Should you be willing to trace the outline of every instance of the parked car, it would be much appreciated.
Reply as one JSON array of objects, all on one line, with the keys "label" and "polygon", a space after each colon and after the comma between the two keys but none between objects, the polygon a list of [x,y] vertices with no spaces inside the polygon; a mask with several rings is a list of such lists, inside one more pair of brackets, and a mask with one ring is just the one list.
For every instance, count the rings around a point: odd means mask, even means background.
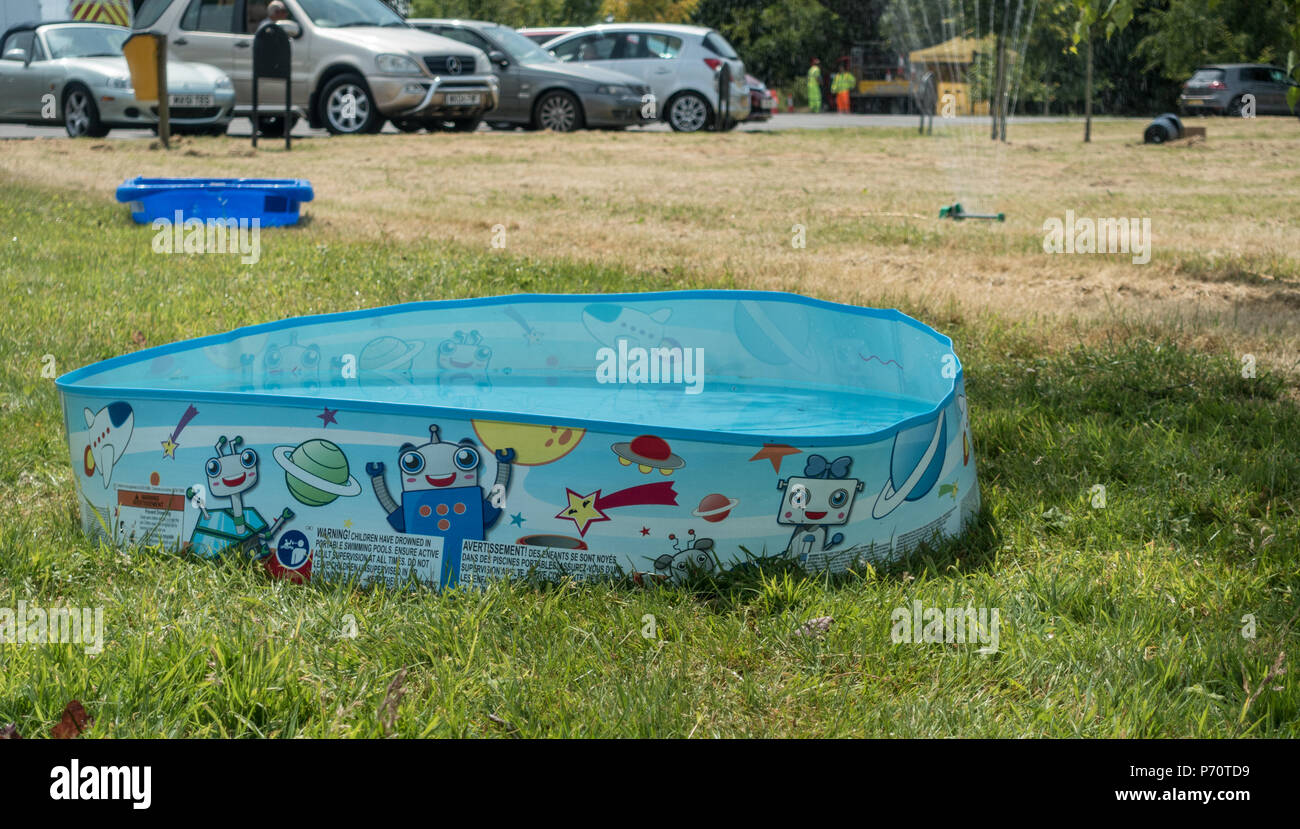
[{"label": "parked car", "polygon": [[1213,113],[1234,116],[1242,115],[1247,93],[1254,96],[1256,115],[1286,115],[1293,114],[1286,101],[1288,91],[1297,85],[1284,70],[1275,66],[1260,64],[1218,64],[1200,67],[1184,85],[1178,103],[1184,114],[1200,114]]},{"label": "parked car", "polygon": [[754,76],[747,74],[746,79],[748,85],[750,98],[750,112],[746,120],[750,122],[771,120],[774,103],[769,90],[764,83]]},{"label": "parked car", "polygon": [[[659,117],[677,131],[693,132],[708,128],[726,130],[749,117],[750,97],[743,62],[721,34],[709,28],[671,24],[602,24],[577,31],[548,42],[543,46],[562,62],[607,67],[640,79],[649,85],[657,103]],[[717,88],[719,72],[725,64],[731,77],[727,95],[720,99]]]},{"label": "parked car", "polygon": [[578,66],[561,62],[510,27],[481,21],[430,19],[410,19],[409,23],[419,29],[467,44],[486,52],[496,72],[500,91],[498,104],[488,119],[494,128],[513,128],[517,126],[566,132],[586,127],[622,128],[649,120],[641,117],[643,99],[648,100],[649,87],[638,79],[596,65]]},{"label": "parked car", "polygon": [[578,31],[582,27],[562,26],[560,27],[535,27],[521,28],[515,31],[540,45],[574,31]]},{"label": "parked car", "polygon": [[[497,102],[498,88],[485,54],[475,48],[414,29],[380,0],[283,0],[292,18],[278,24],[292,37],[292,97],[295,108],[304,113],[313,127],[323,127],[334,134],[377,133],[388,119],[417,120],[432,127],[472,131]],[[135,29],[166,33],[173,56],[211,63],[226,71],[234,81],[237,114],[252,117],[252,35],[267,15],[265,0],[145,0],[135,14]],[[282,84],[263,82],[258,104],[276,112],[284,110]],[[258,127],[274,135],[283,124],[273,115],[258,117]]]},{"label": "parked car", "polygon": [[[48,126],[61,120],[70,137],[103,137],[113,128],[147,128],[157,124],[157,104],[144,105],[135,100],[129,70],[121,48],[131,31],[123,27],[94,23],[21,24],[6,31],[0,40],[0,122]],[[232,116],[234,92],[230,78],[214,66],[168,60],[167,75],[171,128],[176,132],[224,132]]]}]

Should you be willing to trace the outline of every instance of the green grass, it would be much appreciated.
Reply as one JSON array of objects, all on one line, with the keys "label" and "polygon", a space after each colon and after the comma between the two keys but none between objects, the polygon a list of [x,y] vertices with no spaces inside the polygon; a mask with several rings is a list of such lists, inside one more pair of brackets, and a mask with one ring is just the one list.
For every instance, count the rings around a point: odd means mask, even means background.
[{"label": "green grass", "polygon": [[[413,300],[522,291],[619,291],[730,286],[728,278],[665,272],[650,262],[640,274],[450,246],[435,241],[406,245],[352,241],[317,225],[262,233],[263,261],[245,268],[234,257],[154,255],[150,230],[126,224],[121,207],[77,202],[53,191],[0,185],[0,283],[10,307],[0,321],[0,502],[0,603],[103,607],[107,635],[103,654],[88,657],[80,646],[0,646],[0,718],[27,736],[47,735],[67,700],[78,697],[95,718],[94,736],[812,736],[1300,736],[1300,693],[1293,673],[1263,681],[1280,652],[1296,662],[1300,583],[1300,414],[1291,380],[1264,372],[1247,380],[1236,358],[1147,340],[1139,323],[1113,341],[1046,348],[1043,332],[947,307],[903,308],[955,336],[966,370],[985,510],[967,537],[885,567],[832,578],[772,565],[682,587],[643,589],[625,583],[495,584],[482,591],[435,594],[274,582],[235,564],[214,565],[151,549],[119,551],[87,542],[77,524],[74,486],[54,383],[41,376],[42,356],[53,354],[59,372],[141,347],[288,316]],[[891,612],[915,600],[927,606],[999,608],[1000,651],[981,655],[977,645],[891,643]],[[821,615],[835,618],[824,637],[799,636],[799,625]],[[1106,507],[1091,506],[1093,486],[1106,487]],[[1255,616],[1256,638],[1241,636],[1244,615]],[[910,244],[941,244],[920,234]]]}]

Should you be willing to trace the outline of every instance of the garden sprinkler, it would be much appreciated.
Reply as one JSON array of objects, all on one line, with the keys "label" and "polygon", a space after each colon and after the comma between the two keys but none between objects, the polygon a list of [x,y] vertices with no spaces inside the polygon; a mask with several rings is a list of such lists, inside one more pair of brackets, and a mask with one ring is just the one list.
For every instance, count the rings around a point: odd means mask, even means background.
[{"label": "garden sprinkler", "polygon": [[960,221],[966,219],[974,219],[995,220],[999,222],[1005,222],[1005,213],[989,214],[985,214],[969,213],[965,212],[961,204],[958,202],[948,206],[941,207],[939,214],[939,219],[950,218],[956,221]]}]

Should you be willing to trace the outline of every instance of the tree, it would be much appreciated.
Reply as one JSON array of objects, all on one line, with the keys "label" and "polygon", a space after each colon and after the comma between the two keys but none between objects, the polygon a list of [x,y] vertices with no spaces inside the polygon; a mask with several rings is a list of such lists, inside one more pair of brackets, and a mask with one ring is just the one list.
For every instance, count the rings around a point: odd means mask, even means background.
[{"label": "tree", "polygon": [[1094,57],[1093,52],[1093,39],[1095,27],[1102,26],[1108,41],[1114,33],[1125,28],[1132,19],[1134,13],[1133,0],[1070,0],[1077,14],[1072,38],[1073,44],[1071,51],[1077,54],[1077,47],[1082,40],[1085,44],[1086,56],[1085,89],[1085,144],[1091,141]]},{"label": "tree", "polygon": [[604,0],[602,7],[602,14],[611,17],[617,22],[641,22],[682,23],[688,20],[699,4],[699,0]]},{"label": "tree", "polygon": [[841,39],[846,36],[835,15],[818,0],[702,0],[693,18],[694,23],[715,28],[722,33],[742,57],[748,71],[771,85],[784,84],[806,73],[810,56],[829,59],[846,51]]},{"label": "tree", "polygon": [[1286,32],[1295,19],[1293,0],[1166,0],[1147,9],[1139,18],[1148,30],[1138,43],[1136,54],[1146,60],[1145,69],[1158,71],[1164,78],[1182,83],[1199,67],[1207,63],[1253,62],[1281,63],[1290,47],[1286,41]]},{"label": "tree", "polygon": [[530,26],[589,25],[600,22],[602,0],[411,0],[411,17],[423,17],[476,19],[492,21],[517,28]]}]

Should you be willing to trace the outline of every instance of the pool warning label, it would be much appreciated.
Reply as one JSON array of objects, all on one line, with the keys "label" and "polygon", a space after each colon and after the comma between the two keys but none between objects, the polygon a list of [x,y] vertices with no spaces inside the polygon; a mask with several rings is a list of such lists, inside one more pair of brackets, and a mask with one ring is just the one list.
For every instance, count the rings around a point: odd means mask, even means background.
[{"label": "pool warning label", "polygon": [[379,580],[390,586],[404,585],[413,574],[419,582],[436,589],[440,582],[442,566],[443,539],[435,536],[381,533],[345,528],[315,527],[315,567],[313,577],[326,581],[337,581],[355,578],[358,585],[364,586]]}]

